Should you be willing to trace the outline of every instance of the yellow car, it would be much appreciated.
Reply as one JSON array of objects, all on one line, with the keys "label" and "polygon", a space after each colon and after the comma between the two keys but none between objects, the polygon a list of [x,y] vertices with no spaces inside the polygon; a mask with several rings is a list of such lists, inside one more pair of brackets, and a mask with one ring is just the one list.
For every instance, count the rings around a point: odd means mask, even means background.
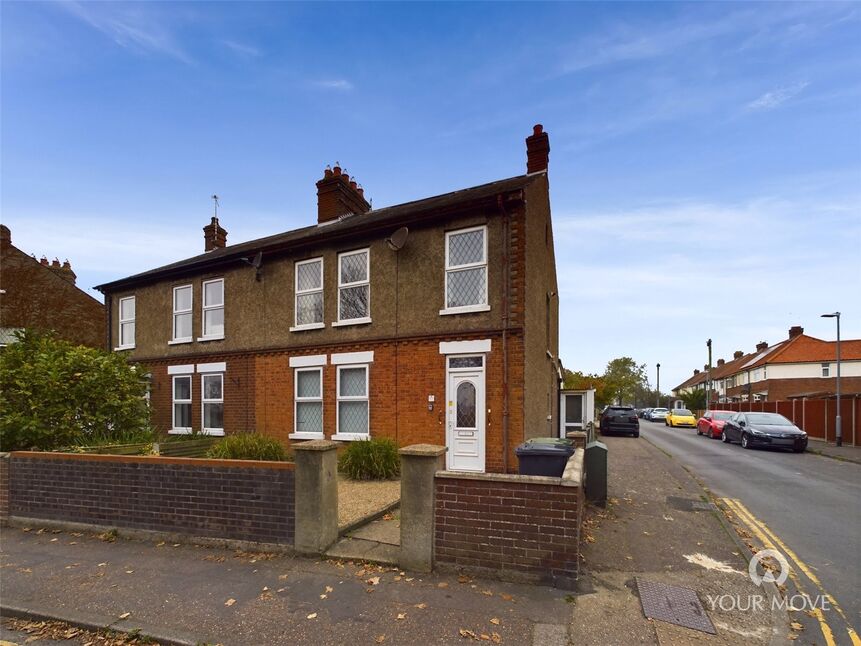
[{"label": "yellow car", "polygon": [[695,428],[696,426],[696,419],[691,411],[686,409],[674,409],[669,411],[665,419],[665,425],[672,427],[679,427],[681,426]]}]

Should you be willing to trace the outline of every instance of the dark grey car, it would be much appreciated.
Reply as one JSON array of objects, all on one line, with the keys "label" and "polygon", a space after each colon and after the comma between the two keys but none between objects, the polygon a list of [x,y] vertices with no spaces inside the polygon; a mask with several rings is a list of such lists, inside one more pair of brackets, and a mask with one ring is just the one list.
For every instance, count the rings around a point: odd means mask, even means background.
[{"label": "dark grey car", "polygon": [[798,453],[803,452],[807,448],[808,438],[806,433],[785,417],[776,413],[754,412],[741,412],[735,414],[723,427],[721,439],[724,443],[739,442],[743,448],[748,449],[759,446],[790,449]]}]

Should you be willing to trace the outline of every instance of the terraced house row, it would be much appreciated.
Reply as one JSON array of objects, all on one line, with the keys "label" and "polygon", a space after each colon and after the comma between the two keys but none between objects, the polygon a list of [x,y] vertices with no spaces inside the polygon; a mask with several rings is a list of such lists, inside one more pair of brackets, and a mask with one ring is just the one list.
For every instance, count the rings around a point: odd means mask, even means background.
[{"label": "terraced house row", "polygon": [[106,298],[108,346],[147,367],[154,424],[172,434],[199,432],[213,435],[257,431],[288,442],[322,438],[351,441],[380,436],[391,437],[401,445],[427,443],[448,445],[448,469],[503,472],[516,469],[513,448],[527,437],[553,434],[561,372],[558,354],[558,297],[548,183],[549,137],[540,126],[527,139],[527,174],[395,206],[373,210],[362,189],[336,164],[316,183],[318,202],[317,222],[303,228],[231,246],[217,216],[204,229],[204,254],[99,286]]}]

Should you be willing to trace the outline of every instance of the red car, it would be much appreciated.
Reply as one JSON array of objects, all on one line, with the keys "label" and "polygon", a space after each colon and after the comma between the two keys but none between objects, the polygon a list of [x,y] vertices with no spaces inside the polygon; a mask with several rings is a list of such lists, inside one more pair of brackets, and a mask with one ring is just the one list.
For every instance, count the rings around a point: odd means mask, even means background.
[{"label": "red car", "polygon": [[736,413],[732,411],[713,410],[709,410],[697,421],[697,434],[707,436],[713,439],[720,439],[725,422],[731,418]]}]

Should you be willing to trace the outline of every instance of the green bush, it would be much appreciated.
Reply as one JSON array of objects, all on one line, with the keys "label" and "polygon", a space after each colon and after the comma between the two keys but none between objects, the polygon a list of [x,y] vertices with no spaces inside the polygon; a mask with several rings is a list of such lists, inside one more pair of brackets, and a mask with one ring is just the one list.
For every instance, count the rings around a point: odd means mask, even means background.
[{"label": "green bush", "polygon": [[144,399],[146,385],[139,368],[128,364],[124,356],[59,340],[48,334],[28,330],[17,333],[17,341],[6,346],[0,353],[0,451],[30,449],[53,450],[59,447],[80,446],[121,442],[148,434],[149,412]]},{"label": "green bush", "polygon": [[389,438],[375,438],[351,442],[339,457],[339,470],[353,480],[380,480],[394,478],[400,476],[400,464],[397,444]]},{"label": "green bush", "polygon": [[288,455],[282,444],[273,438],[255,433],[240,433],[225,437],[210,448],[206,457],[218,459],[234,459],[276,461],[284,461],[288,459]]}]

